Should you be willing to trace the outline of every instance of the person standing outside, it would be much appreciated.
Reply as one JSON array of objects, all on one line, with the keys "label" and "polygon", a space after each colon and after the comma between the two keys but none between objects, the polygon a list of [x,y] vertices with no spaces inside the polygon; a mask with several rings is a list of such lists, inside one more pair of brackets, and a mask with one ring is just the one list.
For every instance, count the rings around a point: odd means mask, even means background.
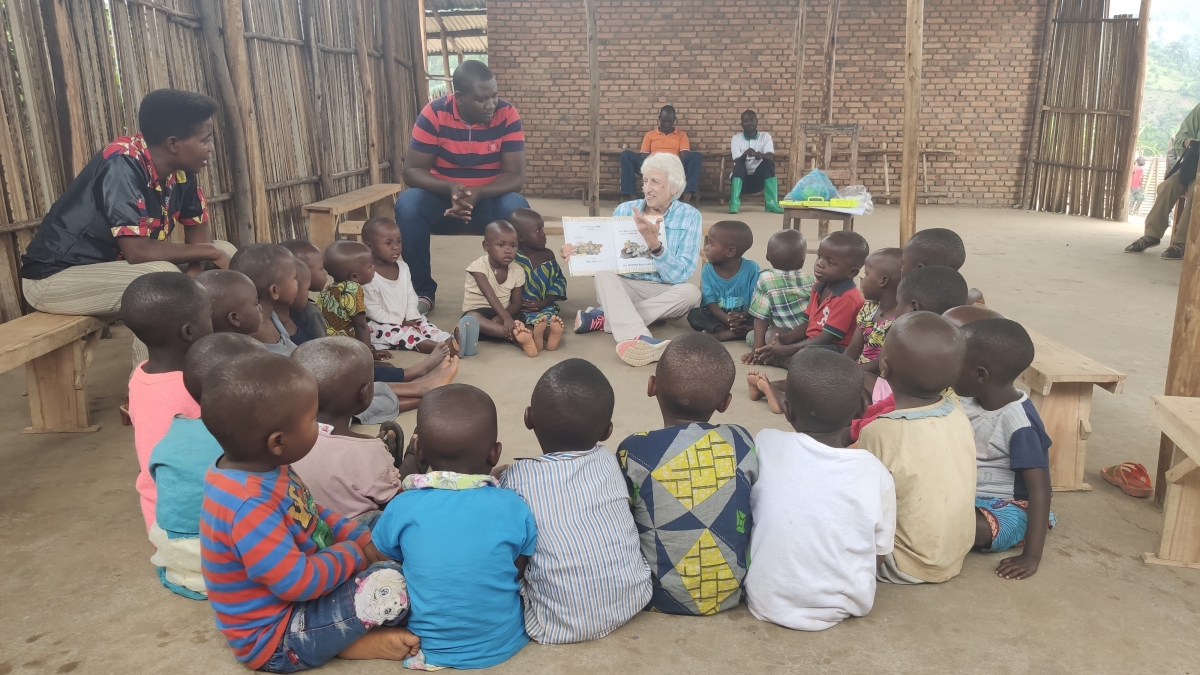
[{"label": "person standing outside", "polygon": [[437,234],[481,233],[490,221],[506,219],[515,209],[530,207],[528,201],[521,195],[526,169],[524,129],[517,111],[509,102],[499,98],[496,78],[484,62],[468,60],[455,69],[452,77],[453,93],[434,100],[423,109],[414,126],[402,176],[407,187],[395,202],[395,219],[402,233],[404,262],[409,265],[420,314],[427,314],[433,307],[437,286],[431,274],[430,235]]},{"label": "person standing outside", "polygon": [[778,184],[774,166],[774,147],[772,138],[768,132],[759,131],[757,115],[753,110],[746,110],[741,115],[742,133],[734,135],[731,142],[731,150],[734,166],[731,181],[731,192],[728,213],[737,214],[740,207],[740,197],[742,193],[751,194],[763,193],[766,211],[774,213],[784,213],[778,202]]},{"label": "person standing outside", "polygon": [[[1180,170],[1167,177],[1158,187],[1154,203],[1145,220],[1144,235],[1126,247],[1125,252],[1140,253],[1159,244],[1169,225],[1169,216],[1179,198],[1185,194],[1188,186],[1183,183]],[[1200,105],[1197,105],[1184,119],[1171,144],[1172,149],[1178,157],[1183,158],[1188,147],[1200,138]],[[1170,245],[1161,255],[1161,259],[1176,260],[1182,259],[1192,205],[1189,199],[1181,216],[1173,229]]]},{"label": "person standing outside", "polygon": [[676,127],[676,112],[672,105],[665,105],[660,109],[657,128],[645,133],[639,153],[627,149],[620,154],[621,170],[621,203],[627,203],[636,200],[636,186],[635,175],[641,172],[642,163],[652,154],[662,152],[677,156],[683,165],[686,181],[680,201],[691,204],[695,201],[702,164],[702,157],[699,153],[691,151],[687,134]]},{"label": "person standing outside", "polygon": [[1130,206],[1129,215],[1137,215],[1144,200],[1144,195],[1145,191],[1143,182],[1145,159],[1139,156],[1136,161],[1131,178]]}]

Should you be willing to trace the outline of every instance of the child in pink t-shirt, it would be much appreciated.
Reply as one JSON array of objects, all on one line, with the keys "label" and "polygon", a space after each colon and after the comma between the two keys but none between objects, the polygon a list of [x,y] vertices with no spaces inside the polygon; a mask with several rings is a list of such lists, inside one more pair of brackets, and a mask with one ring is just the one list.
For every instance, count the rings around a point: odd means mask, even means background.
[{"label": "child in pink t-shirt", "polygon": [[155,522],[156,487],[147,469],[151,452],[166,433],[175,415],[199,419],[201,409],[184,387],[182,371],[185,356],[192,343],[212,332],[211,301],[208,292],[189,275],[171,272],[158,272],[141,276],[129,285],[122,296],[121,320],[148,347],[149,358],[134,369],[129,382],[129,414],[133,424],[135,445],[139,466],[139,473],[135,484],[140,496],[140,502],[147,529]]}]

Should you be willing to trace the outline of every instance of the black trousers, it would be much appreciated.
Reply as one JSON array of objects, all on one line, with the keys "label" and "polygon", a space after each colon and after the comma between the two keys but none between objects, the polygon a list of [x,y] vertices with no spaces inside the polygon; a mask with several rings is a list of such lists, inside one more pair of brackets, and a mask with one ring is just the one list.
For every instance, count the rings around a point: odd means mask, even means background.
[{"label": "black trousers", "polygon": [[763,159],[753,174],[748,174],[744,159],[740,159],[735,162],[732,177],[741,179],[743,183],[742,194],[750,195],[762,192],[766,179],[775,177],[775,168],[773,162],[768,159]]}]

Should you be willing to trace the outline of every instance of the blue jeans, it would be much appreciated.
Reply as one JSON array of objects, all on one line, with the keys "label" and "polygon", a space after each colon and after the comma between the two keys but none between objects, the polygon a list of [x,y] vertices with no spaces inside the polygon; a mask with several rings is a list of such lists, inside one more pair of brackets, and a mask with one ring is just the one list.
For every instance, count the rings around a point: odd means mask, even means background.
[{"label": "blue jeans", "polygon": [[495,220],[506,219],[516,209],[529,207],[528,201],[519,193],[505,193],[494,197],[481,199],[475,206],[471,220],[466,223],[460,220],[442,215],[452,205],[449,195],[435,194],[419,188],[409,188],[399,195],[395,204],[395,219],[402,233],[403,259],[409,266],[414,289],[419,297],[434,298],[438,286],[431,276],[430,239],[431,234],[447,235],[462,234],[473,234],[481,236],[486,225]]},{"label": "blue jeans", "polygon": [[388,561],[372,565],[326,595],[307,601],[295,603],[288,625],[274,653],[259,670],[276,673],[291,673],[321,666],[351,645],[368,632],[370,618],[359,616],[356,607],[356,596],[362,591],[373,592],[382,601],[375,603],[373,609],[391,609],[392,618],[381,621],[381,625],[396,625],[408,616],[408,602],[406,586],[401,575],[399,585],[392,579],[391,583],[384,584],[390,597],[382,595],[379,585],[366,584],[368,578],[386,570],[393,570],[399,576],[401,568],[399,563]]},{"label": "blue jeans", "polygon": [[[637,195],[637,189],[635,174],[639,173],[643,162],[645,158],[638,152],[631,150],[625,150],[620,154],[621,170],[621,195]],[[686,184],[684,192],[697,192],[702,165],[702,156],[695,151],[691,151],[685,156],[681,157],[686,179]]]}]

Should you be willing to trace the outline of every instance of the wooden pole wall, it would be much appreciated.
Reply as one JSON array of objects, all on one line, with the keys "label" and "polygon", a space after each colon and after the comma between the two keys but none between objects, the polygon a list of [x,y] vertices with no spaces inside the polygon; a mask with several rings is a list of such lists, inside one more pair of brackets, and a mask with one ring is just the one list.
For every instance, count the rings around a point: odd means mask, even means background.
[{"label": "wooden pole wall", "polygon": [[923,0],[907,0],[904,96],[904,115],[902,145],[900,236],[898,241],[902,247],[916,232],[916,204],[918,187],[919,143],[919,126],[923,24]]},{"label": "wooden pole wall", "polygon": [[65,183],[69,184],[89,160],[92,153],[87,136],[87,129],[84,119],[81,74],[76,41],[71,32],[71,25],[65,0],[41,0],[40,4],[46,36],[46,43],[53,77]]},{"label": "wooden pole wall", "polygon": [[254,229],[256,241],[267,242],[273,240],[266,191],[265,173],[257,117],[254,104],[248,54],[246,46],[242,0],[222,0],[224,19],[224,45],[231,78],[245,134]]},{"label": "wooden pole wall", "polygon": [[311,63],[311,75],[313,80],[310,87],[315,98],[314,112],[316,117],[316,123],[312,125],[313,144],[320,176],[321,196],[323,200],[335,196],[335,187],[333,177],[332,154],[328,102],[324,87],[322,55],[319,48],[316,19],[315,0],[304,0],[301,6],[302,18],[306,45]]},{"label": "wooden pole wall", "polygon": [[797,182],[803,169],[805,149],[801,145],[803,136],[801,132],[803,116],[802,110],[804,85],[803,77],[805,10],[805,0],[797,0],[797,23],[793,49],[795,62],[794,104],[792,121],[788,180],[792,185]]},{"label": "wooden pole wall", "polygon": [[392,170],[392,181],[398,183],[402,182],[402,165],[405,152],[404,134],[407,130],[402,127],[409,121],[401,114],[404,109],[403,99],[400,87],[401,74],[400,65],[397,61],[396,41],[397,37],[395,5],[399,0],[379,0],[379,11],[378,15],[382,30],[384,69],[386,80],[386,89],[390,113],[388,125],[392,143],[387,149]]},{"label": "wooden pole wall", "polygon": [[368,25],[368,0],[356,0],[358,31],[356,42],[356,56],[363,102],[369,179],[371,184],[382,183],[379,165],[379,147],[377,114],[373,76],[368,51],[373,41],[371,31]]},{"label": "wooden pole wall", "polygon": [[1134,72],[1134,97],[1130,116],[1124,120],[1127,132],[1119,139],[1124,146],[1123,156],[1125,160],[1120,166],[1115,191],[1114,221],[1124,222],[1128,220],[1130,185],[1137,148],[1144,89],[1147,71],[1147,59],[1151,0],[1141,0],[1138,18],[1138,30],[1134,50],[1134,63],[1130,65]]},{"label": "wooden pole wall", "polygon": [[597,29],[595,0],[584,0],[586,16],[587,38],[589,65],[589,122],[590,136],[589,193],[588,200],[589,216],[594,217],[599,216],[600,164],[600,142],[599,131],[600,101],[599,82],[600,76],[598,60]]},{"label": "wooden pole wall", "polygon": [[1034,114],[1028,142],[1026,164],[1023,181],[1021,206],[1032,210],[1033,204],[1031,193],[1033,174],[1035,170],[1034,160],[1037,156],[1037,148],[1040,141],[1047,74],[1049,67],[1049,59],[1054,31],[1054,20],[1058,13],[1060,0],[1047,0],[1042,40],[1039,73],[1036,90]]},{"label": "wooden pole wall", "polygon": [[411,27],[413,33],[411,41],[412,45],[415,83],[414,92],[417,96],[416,109],[419,113],[429,101],[429,90],[427,46],[425,23],[424,0],[407,0],[415,7],[412,11],[416,18]]}]

